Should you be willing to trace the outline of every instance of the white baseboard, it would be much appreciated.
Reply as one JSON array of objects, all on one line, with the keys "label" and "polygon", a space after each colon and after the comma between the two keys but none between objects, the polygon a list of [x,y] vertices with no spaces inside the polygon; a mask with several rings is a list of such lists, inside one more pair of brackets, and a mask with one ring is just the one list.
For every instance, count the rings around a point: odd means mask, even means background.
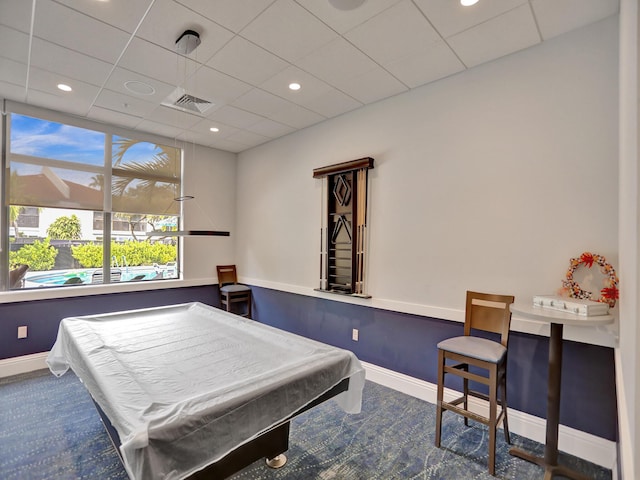
[{"label": "white baseboard", "polygon": [[46,359],[49,352],[42,352],[39,353],[16,357],[0,360],[0,378],[11,376],[41,369],[47,368]]},{"label": "white baseboard", "polygon": [[[562,451],[615,471],[617,470],[616,454],[616,443],[575,429],[560,425],[559,434],[559,447]],[[425,381],[371,364],[362,362],[366,372],[366,378],[374,382],[434,404],[436,403],[436,385]],[[513,409],[509,409],[509,424],[511,432],[544,444],[545,434],[545,420]],[[48,352],[34,354],[0,360],[0,378],[19,374],[40,369],[47,368],[46,361]],[[479,399],[471,399],[471,409],[481,412],[486,409],[486,404]],[[459,393],[452,390],[445,389],[445,398],[454,399]]]},{"label": "white baseboard", "polygon": [[[560,425],[558,442],[560,450],[606,468],[615,472],[617,467],[616,460],[616,443],[575,429]],[[371,364],[362,362],[366,372],[366,379],[436,405],[437,385]],[[511,432],[530,439],[540,443],[544,443],[546,422],[544,419],[509,408],[509,427]],[[487,405],[482,400],[473,398],[470,402],[470,409],[486,415]],[[445,388],[445,398],[450,400],[458,397],[461,393]]]}]

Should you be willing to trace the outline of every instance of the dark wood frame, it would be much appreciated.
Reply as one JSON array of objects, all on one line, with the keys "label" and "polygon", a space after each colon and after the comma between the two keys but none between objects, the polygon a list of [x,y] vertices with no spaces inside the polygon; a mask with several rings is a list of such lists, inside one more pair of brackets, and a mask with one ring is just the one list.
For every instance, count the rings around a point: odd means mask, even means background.
[{"label": "dark wood frame", "polygon": [[320,291],[368,297],[365,292],[364,280],[365,276],[366,225],[368,181],[368,170],[374,168],[374,159],[369,156],[359,159],[314,169],[313,177],[317,179],[326,179],[326,212],[323,216],[321,232],[320,276]]},{"label": "dark wood frame", "polygon": [[[217,480],[229,477],[262,458],[269,459],[275,458],[288,450],[288,445],[290,426],[290,421],[298,415],[330,399],[339,394],[348,390],[350,378],[346,378],[319,397],[297,411],[278,425],[232,451],[224,457],[190,476],[188,480]],[[117,432],[104,412],[94,400],[95,406],[100,416],[105,429],[111,440],[122,462],[122,457],[119,449],[121,442]]]}]

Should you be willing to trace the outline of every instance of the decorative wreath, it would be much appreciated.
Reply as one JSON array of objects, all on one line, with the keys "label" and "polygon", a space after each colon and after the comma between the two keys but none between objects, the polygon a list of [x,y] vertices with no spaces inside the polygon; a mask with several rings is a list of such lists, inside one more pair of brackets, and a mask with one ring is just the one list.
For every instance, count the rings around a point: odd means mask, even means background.
[{"label": "decorative wreath", "polygon": [[[573,298],[594,300],[600,302],[609,304],[610,307],[614,307],[616,302],[619,297],[618,282],[618,278],[614,269],[606,260],[603,256],[584,251],[579,258],[570,258],[570,266],[566,275],[566,279],[562,281],[563,291]],[[595,262],[599,266],[601,273],[605,275],[604,286],[600,291],[600,298],[596,299],[592,299],[592,293],[581,288],[579,284],[573,279],[573,275],[576,269],[581,265],[591,268]]]}]

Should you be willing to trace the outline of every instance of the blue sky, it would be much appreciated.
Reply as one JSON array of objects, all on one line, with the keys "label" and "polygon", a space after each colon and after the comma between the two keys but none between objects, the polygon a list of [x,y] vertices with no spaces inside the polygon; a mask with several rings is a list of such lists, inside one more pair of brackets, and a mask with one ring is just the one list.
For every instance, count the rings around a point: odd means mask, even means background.
[{"label": "blue sky", "polygon": [[[77,162],[97,166],[104,166],[105,133],[17,114],[11,114],[11,136],[10,153],[46,158]],[[126,163],[137,162],[143,163],[151,159],[158,150],[155,144],[147,142],[141,142],[128,149],[125,159]],[[114,141],[119,137],[114,137]]]},{"label": "blue sky", "polygon": [[98,132],[21,115],[13,114],[11,118],[11,153],[16,153],[26,155],[84,163],[98,166],[104,164],[104,150],[105,134]]}]

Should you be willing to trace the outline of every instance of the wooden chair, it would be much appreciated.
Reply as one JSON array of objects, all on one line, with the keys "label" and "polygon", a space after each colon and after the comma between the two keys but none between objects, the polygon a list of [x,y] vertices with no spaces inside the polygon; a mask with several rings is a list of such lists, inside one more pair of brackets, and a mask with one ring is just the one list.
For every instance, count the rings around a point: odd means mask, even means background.
[{"label": "wooden chair", "polygon": [[[237,283],[236,265],[220,265],[216,267],[217,271],[221,306],[228,311],[251,319],[251,309],[252,299],[251,290],[248,286]],[[243,313],[239,313],[233,310],[232,305],[238,303],[246,303],[246,308]]]},{"label": "wooden chair", "polygon": [[[469,418],[489,426],[489,451],[488,470],[491,475],[495,475],[495,448],[497,427],[502,421],[504,429],[505,440],[510,444],[507,415],[506,375],[508,338],[511,319],[510,305],[514,302],[514,296],[487,294],[467,291],[466,303],[464,335],[444,340],[438,343],[438,377],[435,445],[440,448],[443,410],[449,410],[465,417],[464,421],[467,426]],[[463,396],[448,402],[443,399],[445,374],[450,374],[463,378]],[[469,396],[480,398],[489,401],[489,417],[484,416],[469,410]],[[477,331],[493,332],[500,335],[500,342],[472,335]],[[480,383],[488,386],[489,395],[469,389],[469,381]],[[501,411],[498,415],[498,405]]]},{"label": "wooden chair", "polygon": [[29,265],[20,265],[9,272],[9,288],[12,289],[22,288],[24,282],[24,278],[29,268]]}]

